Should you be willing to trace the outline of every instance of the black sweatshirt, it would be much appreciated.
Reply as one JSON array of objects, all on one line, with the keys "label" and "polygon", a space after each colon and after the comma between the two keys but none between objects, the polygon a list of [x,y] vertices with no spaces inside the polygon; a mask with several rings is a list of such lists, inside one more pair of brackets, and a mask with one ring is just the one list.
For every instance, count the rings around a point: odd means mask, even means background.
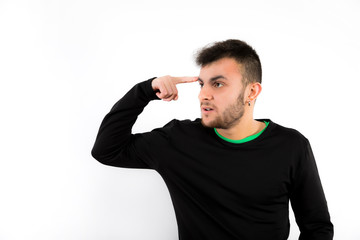
[{"label": "black sweatshirt", "polygon": [[180,240],[286,240],[289,234],[289,201],[290,199],[301,234],[299,240],[329,240],[333,238],[333,229],[314,157],[308,140],[296,130],[283,127],[266,118],[269,124],[265,131],[254,140],[240,144],[230,143],[218,137],[212,128],[203,127],[200,120],[173,120],[163,127],[146,133],[132,134],[131,129],[137,118],[147,104],[152,100],[158,99],[151,87],[152,78],[136,85],[121,99],[113,107],[103,120],[92,152],[93,157],[103,164],[117,167],[154,169],[162,176],[169,190],[175,210]]}]

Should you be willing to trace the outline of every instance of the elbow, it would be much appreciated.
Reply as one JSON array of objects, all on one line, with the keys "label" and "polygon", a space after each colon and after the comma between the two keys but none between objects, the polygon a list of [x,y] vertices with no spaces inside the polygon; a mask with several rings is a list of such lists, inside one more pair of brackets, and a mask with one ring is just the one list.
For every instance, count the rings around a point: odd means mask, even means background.
[{"label": "elbow", "polygon": [[91,155],[94,159],[99,160],[100,159],[100,155],[98,154],[94,148],[91,150]]},{"label": "elbow", "polygon": [[92,157],[98,161],[99,163],[110,166],[118,166],[118,164],[116,160],[118,157],[116,152],[112,152],[108,153],[108,152],[106,153],[99,151],[94,147],[91,152]]},{"label": "elbow", "polygon": [[91,151],[91,154],[94,159],[103,164],[107,165],[108,159],[108,157],[105,157],[107,156],[99,151],[94,147]]}]

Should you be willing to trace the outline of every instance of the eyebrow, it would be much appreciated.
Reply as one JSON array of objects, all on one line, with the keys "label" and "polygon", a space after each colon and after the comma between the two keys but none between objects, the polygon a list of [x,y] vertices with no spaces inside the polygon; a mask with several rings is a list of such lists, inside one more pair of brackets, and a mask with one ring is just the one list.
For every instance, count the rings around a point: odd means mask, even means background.
[{"label": "eyebrow", "polygon": [[[219,79],[223,79],[227,80],[227,78],[222,75],[218,75],[218,76],[213,77],[208,81],[213,82]],[[198,81],[205,82],[200,78],[198,78]]]}]

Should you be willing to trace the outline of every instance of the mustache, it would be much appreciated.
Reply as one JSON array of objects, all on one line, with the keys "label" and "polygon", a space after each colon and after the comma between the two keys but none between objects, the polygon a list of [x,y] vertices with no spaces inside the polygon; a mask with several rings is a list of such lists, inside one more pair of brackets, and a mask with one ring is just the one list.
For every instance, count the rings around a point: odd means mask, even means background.
[{"label": "mustache", "polygon": [[200,107],[208,107],[214,109],[215,109],[215,106],[211,104],[208,102],[201,102],[200,105]]}]

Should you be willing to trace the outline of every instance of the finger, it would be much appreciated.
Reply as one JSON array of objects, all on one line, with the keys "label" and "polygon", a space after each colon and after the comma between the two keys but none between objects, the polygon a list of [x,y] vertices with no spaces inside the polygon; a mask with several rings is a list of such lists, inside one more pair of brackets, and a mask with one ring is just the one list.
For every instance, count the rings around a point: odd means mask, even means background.
[{"label": "finger", "polygon": [[161,99],[167,98],[168,92],[167,88],[164,82],[162,81],[160,81],[159,84],[159,94],[156,95]]},{"label": "finger", "polygon": [[172,96],[165,98],[161,99],[164,101],[171,102],[169,101],[175,100],[174,96],[172,94]]},{"label": "finger", "polygon": [[175,85],[170,79],[167,81],[161,81],[160,86],[160,90],[159,88],[160,93],[156,95],[161,99],[166,101],[170,101],[172,100],[176,97],[177,93],[177,90]]},{"label": "finger", "polygon": [[174,99],[171,98],[166,98],[161,100],[169,102]]},{"label": "finger", "polygon": [[169,97],[172,97],[174,100],[177,95],[178,95],[178,91],[176,85],[173,81],[168,81],[167,84],[168,82],[168,87],[170,95]]},{"label": "finger", "polygon": [[172,77],[172,80],[176,83],[174,84],[185,83],[189,83],[194,82],[198,80],[198,79],[197,75],[196,77]]},{"label": "finger", "polygon": [[162,99],[161,92],[156,92],[156,96],[160,99]]},{"label": "finger", "polygon": [[166,89],[166,93],[164,97],[164,98],[168,99],[172,97],[174,94],[174,89],[172,85],[174,85],[170,80],[168,81],[164,81],[164,85]]}]

